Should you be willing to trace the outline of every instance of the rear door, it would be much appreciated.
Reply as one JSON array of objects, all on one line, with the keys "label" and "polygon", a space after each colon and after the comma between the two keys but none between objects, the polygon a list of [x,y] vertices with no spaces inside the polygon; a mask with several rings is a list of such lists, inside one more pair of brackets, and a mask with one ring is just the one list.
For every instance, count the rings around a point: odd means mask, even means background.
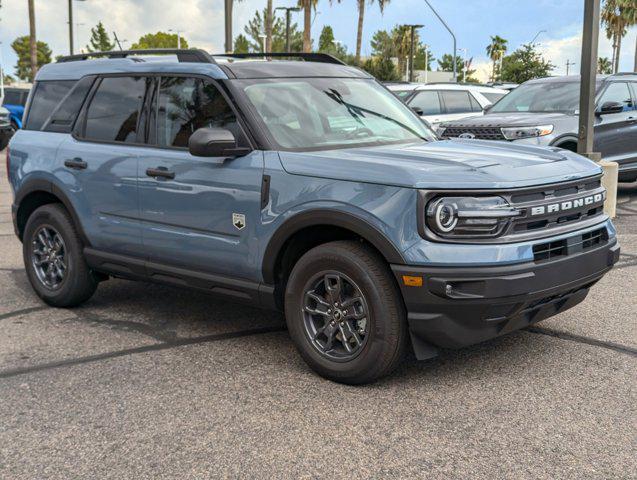
[{"label": "rear door", "polygon": [[615,161],[620,165],[620,169],[627,164],[637,162],[637,114],[637,108],[628,82],[610,82],[601,94],[597,103],[598,111],[605,102],[616,102],[624,104],[624,111],[617,113],[597,115],[595,127],[595,150],[601,153],[604,160]]},{"label": "rear door", "polygon": [[248,146],[246,138],[234,112],[226,98],[210,79],[185,76],[162,76],[157,81],[148,123],[149,145],[140,156],[139,171],[139,193],[142,222],[143,243],[151,262],[231,277],[257,280],[259,276],[257,226],[260,220],[261,187],[264,167],[262,151],[254,151],[246,156],[232,159],[195,157],[190,154],[187,147],[190,135],[199,128],[206,127],[226,128],[232,131],[243,146]]},{"label": "rear door", "polygon": [[[143,76],[120,75],[97,78],[82,113],[76,123],[73,136],[68,136],[58,149],[58,163],[64,172],[59,174],[66,184],[65,190],[71,195],[85,232],[94,248],[108,252],[143,258],[137,189],[137,163],[143,137],[139,127],[141,109],[150,80]],[[56,122],[51,118],[52,128]]]}]

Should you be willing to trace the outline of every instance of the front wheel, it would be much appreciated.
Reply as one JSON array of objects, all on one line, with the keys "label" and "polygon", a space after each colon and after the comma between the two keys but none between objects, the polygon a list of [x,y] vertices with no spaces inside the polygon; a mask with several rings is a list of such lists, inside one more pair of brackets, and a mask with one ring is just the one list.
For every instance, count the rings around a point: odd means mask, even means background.
[{"label": "front wheel", "polygon": [[400,294],[386,262],[370,247],[355,241],[336,241],[319,246],[306,253],[295,265],[288,280],[285,301],[286,320],[290,334],[297,348],[310,367],[322,376],[341,383],[360,384],[372,382],[390,373],[399,363],[404,353],[407,336],[407,329],[403,303]]}]

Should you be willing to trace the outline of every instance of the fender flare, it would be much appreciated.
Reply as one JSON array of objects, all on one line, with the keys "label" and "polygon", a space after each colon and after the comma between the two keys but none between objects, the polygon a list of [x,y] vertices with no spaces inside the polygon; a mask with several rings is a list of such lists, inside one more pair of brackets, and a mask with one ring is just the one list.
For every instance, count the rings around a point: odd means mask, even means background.
[{"label": "fender flare", "polygon": [[283,247],[292,236],[304,228],[321,225],[327,225],[339,227],[349,230],[363,238],[376,248],[390,264],[405,264],[405,260],[400,252],[390,240],[377,228],[366,220],[355,215],[334,209],[312,209],[297,214],[284,221],[272,236],[264,252],[262,267],[262,274],[265,283],[271,285],[275,284],[275,268]]},{"label": "fender flare", "polygon": [[85,246],[91,245],[84,231],[81,223],[74,207],[70,200],[63,190],[50,180],[36,178],[25,181],[16,192],[14,203],[16,215],[15,220],[15,228],[21,241],[23,232],[18,230],[18,214],[21,205],[24,199],[31,194],[38,192],[45,192],[51,194],[60,200],[71,216],[76,230]]}]

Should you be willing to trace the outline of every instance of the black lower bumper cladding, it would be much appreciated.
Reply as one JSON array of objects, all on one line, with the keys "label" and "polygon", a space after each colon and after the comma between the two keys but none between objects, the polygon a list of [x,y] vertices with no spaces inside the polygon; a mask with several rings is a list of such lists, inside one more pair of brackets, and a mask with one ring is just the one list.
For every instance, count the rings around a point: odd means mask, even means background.
[{"label": "black lower bumper cladding", "polygon": [[[512,265],[464,268],[454,267],[413,267],[393,264],[392,269],[400,286],[408,313],[409,328],[417,357],[421,359],[436,355],[433,346],[445,348],[458,348],[477,343],[520,329],[564,311],[583,301],[591,287],[618,261],[620,249],[615,238],[585,251],[551,260]],[[423,277],[423,287],[406,286],[403,281],[404,275]]]}]

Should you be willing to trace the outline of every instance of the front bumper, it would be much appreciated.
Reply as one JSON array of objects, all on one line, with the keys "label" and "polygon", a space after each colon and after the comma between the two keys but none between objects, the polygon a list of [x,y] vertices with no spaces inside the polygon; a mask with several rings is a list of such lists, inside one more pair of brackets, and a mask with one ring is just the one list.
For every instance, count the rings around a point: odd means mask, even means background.
[{"label": "front bumper", "polygon": [[[401,265],[392,265],[392,269],[400,286],[408,314],[409,327],[416,354],[420,359],[432,356],[431,345],[446,348],[458,348],[484,341],[527,326],[569,309],[584,300],[590,288],[618,261],[620,249],[614,236],[601,245],[556,259],[503,266],[471,267],[416,267]],[[422,287],[406,286],[403,281],[403,275],[423,277]]]}]

